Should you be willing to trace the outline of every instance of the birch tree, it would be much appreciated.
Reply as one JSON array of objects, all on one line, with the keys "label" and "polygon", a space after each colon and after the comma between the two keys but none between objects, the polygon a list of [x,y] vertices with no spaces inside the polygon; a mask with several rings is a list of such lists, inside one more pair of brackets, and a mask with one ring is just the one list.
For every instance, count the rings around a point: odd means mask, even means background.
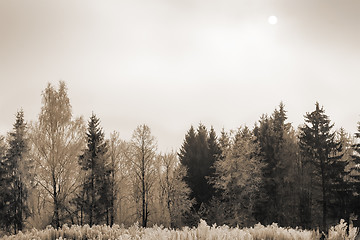
[{"label": "birch tree", "polygon": [[73,119],[72,110],[68,96],[65,82],[60,80],[58,90],[49,83],[42,95],[42,107],[37,122],[33,123],[31,129],[31,135],[30,139],[32,144],[31,154],[34,161],[35,161],[36,173],[35,179],[38,187],[44,189],[47,194],[46,199],[51,204],[52,213],[51,222],[54,227],[59,228],[67,216],[71,214],[69,211],[69,202],[78,187],[79,168],[78,163],[78,157],[85,143],[84,138],[85,126],[82,118]]}]

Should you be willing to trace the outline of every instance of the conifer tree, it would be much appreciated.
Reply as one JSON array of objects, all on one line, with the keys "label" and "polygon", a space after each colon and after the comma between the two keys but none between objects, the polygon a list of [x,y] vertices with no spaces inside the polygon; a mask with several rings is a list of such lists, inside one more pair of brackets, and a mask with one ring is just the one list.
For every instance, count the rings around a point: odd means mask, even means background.
[{"label": "conifer tree", "polygon": [[0,198],[0,227],[5,231],[9,231],[10,225],[11,223],[8,218],[8,213],[9,205],[11,197],[10,188],[10,184],[7,172],[7,168],[5,160],[6,150],[7,149],[5,139],[4,137],[0,135],[0,193],[1,191]]},{"label": "conifer tree", "polygon": [[88,123],[88,127],[86,135],[87,141],[87,146],[84,150],[82,155],[79,158],[79,163],[82,169],[85,173],[85,179],[83,187],[84,195],[85,199],[82,200],[83,206],[83,210],[85,217],[87,223],[91,226],[95,224],[109,223],[107,218],[107,214],[109,209],[109,200],[110,186],[109,179],[111,171],[107,163],[107,155],[108,147],[104,137],[104,133],[101,127],[99,118],[93,113]]},{"label": "conifer tree", "polygon": [[211,195],[213,191],[213,187],[208,182],[207,177],[210,176],[211,166],[212,168],[211,162],[213,158],[209,156],[208,133],[206,128],[203,124],[199,124],[197,131],[196,142],[195,148],[196,152],[195,163],[195,173],[193,176],[195,180],[195,184],[193,184],[194,188],[193,190],[194,194],[195,200],[196,198],[199,209],[202,204],[206,204],[211,198]]},{"label": "conifer tree", "polygon": [[308,163],[314,167],[314,171],[312,177],[314,180],[313,184],[314,188],[318,184],[321,194],[320,200],[322,207],[322,218],[321,225],[324,232],[327,228],[327,221],[329,209],[329,201],[332,197],[333,190],[332,189],[336,182],[341,180],[345,165],[340,161],[341,155],[339,153],[341,149],[341,144],[335,141],[335,132],[330,132],[334,125],[330,123],[330,119],[325,113],[323,107],[320,108],[319,103],[315,103],[316,107],[314,111],[305,115],[305,123],[301,128],[300,126],[299,142],[302,153],[308,158]]},{"label": "conifer tree", "polygon": [[211,181],[215,171],[214,164],[221,155],[221,150],[214,130],[212,129],[209,134],[204,124],[199,124],[196,133],[192,125],[190,128],[185,137],[185,139],[179,153],[179,157],[181,164],[187,168],[187,174],[184,179],[190,188],[191,190],[190,198],[195,200],[192,216],[189,216],[188,223],[189,225],[193,225],[197,224],[199,218],[206,218],[206,214],[209,202],[215,194],[215,190]]},{"label": "conifer tree", "polygon": [[7,175],[10,189],[10,201],[8,206],[8,214],[5,218],[12,224],[12,228],[15,234],[19,231],[23,230],[24,225],[24,221],[27,215],[27,193],[31,180],[29,173],[30,173],[31,163],[27,157],[28,149],[28,142],[26,134],[26,124],[24,120],[24,114],[22,110],[16,114],[16,121],[14,124],[13,131],[9,135],[9,139],[8,143],[9,147],[5,159],[5,163],[7,170]]},{"label": "conifer tree", "polygon": [[218,139],[217,138],[216,133],[213,127],[212,126],[209,132],[208,143],[208,148],[209,150],[208,155],[209,161],[208,159],[209,169],[209,173],[207,177],[205,178],[208,180],[208,184],[210,184],[210,191],[209,193],[212,197],[215,193],[215,190],[210,180],[209,182],[209,179],[213,178],[215,175],[215,169],[214,165],[216,161],[220,158],[222,154]]},{"label": "conifer tree", "polygon": [[354,214],[359,216],[360,214],[360,141],[359,143],[360,135],[360,122],[358,122],[357,131],[355,134],[355,138],[357,141],[352,145],[353,153],[351,156],[352,158],[352,164],[350,170],[351,184],[351,188],[353,193],[351,197],[351,210],[352,208]]},{"label": "conifer tree", "polygon": [[[194,129],[192,125],[185,136],[185,139],[180,149],[179,154],[178,153],[181,163],[185,166],[187,166],[191,164],[191,161],[194,157],[195,153],[195,149],[194,149],[196,138],[196,134]],[[186,181],[189,182],[188,176],[187,178],[186,176]]]},{"label": "conifer tree", "polygon": [[338,174],[334,173],[334,178],[331,185],[332,193],[332,197],[329,203],[329,214],[332,218],[341,219],[345,219],[346,222],[349,222],[351,211],[351,207],[350,203],[351,199],[351,196],[353,192],[351,180],[351,169],[354,165],[353,166],[353,161],[351,156],[353,152],[352,146],[353,144],[353,138],[342,127],[337,131],[335,133],[335,141],[339,143],[341,147],[339,154],[341,157],[337,162],[336,170],[341,170],[337,173]]},{"label": "conifer tree", "polygon": [[248,226],[252,225],[256,222],[254,214],[255,205],[262,182],[262,172],[261,174],[262,164],[259,153],[260,148],[251,131],[246,127],[242,128],[239,128],[235,136],[234,140],[226,154],[225,158],[218,160],[215,164],[216,172],[215,183],[215,187],[220,190],[221,195],[219,197],[220,201],[217,206],[213,207],[221,208],[224,212],[222,213],[223,217],[217,224],[226,224],[232,226]]},{"label": "conifer tree", "polygon": [[284,205],[288,205],[290,203],[285,202],[288,194],[286,190],[291,187],[286,183],[285,179],[288,179],[290,169],[295,162],[294,154],[283,146],[287,145],[291,145],[291,125],[285,122],[287,118],[283,102],[281,102],[279,106],[279,110],[276,108],[271,117],[264,115],[261,117],[259,126],[255,126],[254,130],[253,130],[261,149],[261,153],[264,165],[262,172],[263,176],[262,195],[257,203],[256,212],[257,220],[265,224],[269,224],[275,222],[282,224],[288,223],[287,215],[284,211]]},{"label": "conifer tree", "polygon": [[221,130],[221,134],[218,142],[220,151],[219,149],[220,154],[217,160],[220,160],[225,158],[226,154],[230,147],[230,137],[228,133],[226,132],[224,128]]}]

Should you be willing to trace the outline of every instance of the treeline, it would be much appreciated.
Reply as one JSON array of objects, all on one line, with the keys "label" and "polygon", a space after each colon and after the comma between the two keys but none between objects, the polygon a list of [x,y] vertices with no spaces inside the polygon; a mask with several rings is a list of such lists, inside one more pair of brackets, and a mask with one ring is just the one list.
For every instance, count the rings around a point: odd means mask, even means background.
[{"label": "treeline", "polygon": [[229,132],[222,131],[221,135],[217,138],[212,128],[209,132],[201,123],[195,131],[192,126],[187,133],[179,154],[180,161],[189,171],[184,179],[192,191],[190,197],[195,199],[195,203],[191,209],[187,219],[189,224],[193,224],[201,218],[218,225],[226,224],[232,226],[251,226],[257,223],[268,224],[275,222],[283,226],[310,228],[319,228],[325,231],[330,226],[342,219],[347,221],[356,219],[359,214],[360,173],[359,175],[360,145],[356,141],[360,136],[360,123],[354,139],[342,128],[335,132],[332,124],[323,107],[316,103],[315,110],[304,115],[305,122],[296,131],[291,124],[287,122],[287,118],[283,103],[270,115],[263,115],[252,130],[245,126]]},{"label": "treeline", "polygon": [[297,130],[288,122],[283,103],[270,115],[263,115],[252,130],[245,126],[228,132],[223,130],[218,137],[213,128],[208,129],[201,123],[196,129],[191,125],[178,152],[158,153],[156,139],[147,125],[140,125],[134,131],[130,141],[123,141],[115,131],[106,140],[99,118],[93,113],[88,120],[73,117],[65,83],[61,81],[57,89],[49,83],[42,93],[42,107],[37,120],[26,124],[23,111],[18,112],[11,132],[5,137],[0,137],[0,227],[4,232],[13,233],[34,227],[40,229],[50,224],[57,228],[66,223],[79,225],[118,224],[131,225],[137,221],[144,227],[156,224],[168,227],[196,226],[201,218],[210,223],[245,226],[251,226],[258,222],[265,224],[276,222],[283,226],[311,228],[318,227],[325,229],[332,224],[338,223],[341,218],[348,220],[359,215],[360,173],[360,146],[355,140],[360,137],[360,124],[354,138],[341,128],[337,132],[322,107],[316,102],[314,111],[305,114],[305,122]]}]

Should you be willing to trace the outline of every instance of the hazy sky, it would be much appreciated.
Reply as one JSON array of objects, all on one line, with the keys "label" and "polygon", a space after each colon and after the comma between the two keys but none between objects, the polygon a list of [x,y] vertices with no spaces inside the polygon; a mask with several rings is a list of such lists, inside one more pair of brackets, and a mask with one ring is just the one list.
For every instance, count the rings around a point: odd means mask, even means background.
[{"label": "hazy sky", "polygon": [[[197,126],[200,121],[207,126],[213,125],[216,131],[234,129],[245,123],[251,128],[263,113],[271,114],[282,100],[288,112],[288,120],[296,127],[303,122],[303,115],[314,110],[316,100],[322,105],[337,128],[343,127],[353,135],[360,117],[360,1],[304,0],[298,1],[244,0],[103,0],[99,1],[83,0],[0,0],[0,134],[4,134],[11,129],[17,110],[23,107],[27,121],[36,120],[41,108],[41,93],[49,82],[56,84],[63,79],[67,84],[74,115],[83,115],[87,121],[93,110],[99,117],[107,135],[116,129],[123,139],[129,139],[137,125],[144,123],[150,126],[161,151],[177,150],[183,142],[184,136],[191,124]],[[267,18],[272,15],[279,17],[277,25],[270,25]]]}]

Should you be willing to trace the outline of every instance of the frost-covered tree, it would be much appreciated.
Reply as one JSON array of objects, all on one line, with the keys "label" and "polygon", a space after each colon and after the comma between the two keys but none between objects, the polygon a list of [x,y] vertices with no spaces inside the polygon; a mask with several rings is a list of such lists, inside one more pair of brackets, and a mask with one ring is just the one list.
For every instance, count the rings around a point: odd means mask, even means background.
[{"label": "frost-covered tree", "polygon": [[215,164],[216,173],[215,182],[215,187],[220,190],[221,194],[219,203],[224,211],[223,222],[218,222],[218,224],[227,224],[231,226],[248,226],[255,223],[254,212],[255,204],[258,197],[260,187],[262,183],[262,163],[259,154],[260,148],[253,135],[247,127],[238,129],[231,145],[224,154],[225,158],[218,160]]},{"label": "frost-covered tree", "polygon": [[150,211],[149,207],[150,201],[150,197],[156,180],[155,175],[156,170],[155,163],[155,159],[156,155],[157,145],[155,137],[151,133],[151,129],[146,125],[144,124],[139,126],[134,130],[128,151],[126,151],[126,157],[131,165],[131,170],[134,175],[133,190],[133,194],[135,202],[138,203],[138,214],[140,218],[142,226],[146,227],[148,223]]},{"label": "frost-covered tree", "polygon": [[[73,197],[79,186],[79,174],[78,157],[84,144],[84,121],[80,118],[73,119],[72,115],[72,111],[65,82],[60,81],[58,89],[53,87],[50,82],[42,94],[42,101],[43,105],[39,114],[38,121],[32,124],[30,133],[31,153],[31,157],[34,161],[36,174],[35,181],[45,202],[50,202],[50,209],[51,222],[54,227],[59,228],[71,214],[70,209],[70,201]],[[43,200],[36,200],[37,204]]]},{"label": "frost-covered tree", "polygon": [[168,153],[160,156],[160,189],[164,204],[162,207],[166,209],[169,217],[169,227],[179,227],[183,226],[184,214],[189,211],[193,203],[193,200],[189,199],[189,196],[191,191],[183,179],[186,174],[186,170],[184,166],[180,164],[179,160],[176,153]]}]

